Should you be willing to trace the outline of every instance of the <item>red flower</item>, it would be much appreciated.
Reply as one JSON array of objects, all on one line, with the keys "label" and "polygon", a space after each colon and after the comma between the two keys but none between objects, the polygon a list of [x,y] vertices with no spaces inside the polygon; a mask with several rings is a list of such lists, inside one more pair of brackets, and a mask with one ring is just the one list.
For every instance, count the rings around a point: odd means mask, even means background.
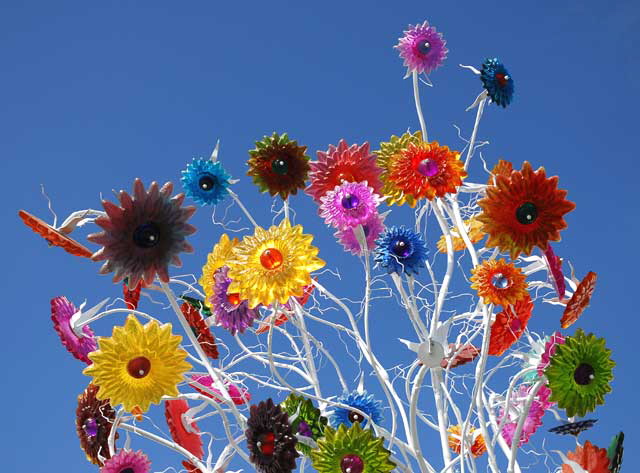
[{"label": "red flower", "polygon": [[491,327],[489,351],[489,355],[500,356],[516,342],[523,333],[531,316],[533,304],[528,294],[525,298],[518,301],[513,305],[508,306],[501,312],[497,316]]},{"label": "red flower", "polygon": [[[593,445],[587,440],[583,446],[578,446],[574,452],[567,453],[568,459],[576,462],[587,471],[590,473],[609,473],[609,459],[607,455],[607,450]],[[573,469],[570,465],[564,464],[562,467],[562,473],[573,473]]]},{"label": "red flower", "polygon": [[589,272],[579,284],[575,292],[567,304],[560,322],[563,329],[570,327],[581,315],[584,310],[588,307],[595,288],[597,276],[596,272]]},{"label": "red flower", "polygon": [[204,321],[197,309],[194,308],[191,304],[184,302],[181,306],[181,310],[192,330],[196,336],[198,341],[204,352],[207,356],[213,359],[217,359],[219,355],[215,340],[209,328]]},{"label": "red flower", "polygon": [[194,422],[190,422],[190,428],[196,432],[190,431],[186,429],[182,419],[184,413],[189,410],[189,404],[184,400],[169,400],[165,402],[165,415],[167,423],[169,427],[172,439],[181,446],[201,460],[204,454],[202,441],[199,434],[200,430]]},{"label": "red flower", "polygon": [[92,253],[89,249],[57,230],[40,219],[21,209],[18,214],[25,224],[32,229],[32,231],[40,235],[48,242],[50,246],[55,246],[63,248],[64,250],[73,255],[87,258],[91,258]]}]

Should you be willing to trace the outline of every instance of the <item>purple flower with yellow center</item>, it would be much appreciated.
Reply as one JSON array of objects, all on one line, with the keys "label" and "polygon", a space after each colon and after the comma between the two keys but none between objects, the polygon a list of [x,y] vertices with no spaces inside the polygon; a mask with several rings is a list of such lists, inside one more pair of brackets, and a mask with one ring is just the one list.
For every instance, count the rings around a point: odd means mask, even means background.
[{"label": "purple flower with yellow center", "polygon": [[214,278],[213,296],[209,300],[212,313],[215,317],[216,323],[224,328],[234,335],[238,332],[243,333],[248,327],[252,326],[254,320],[260,316],[259,305],[253,309],[249,308],[247,300],[241,300],[237,293],[228,293],[228,288],[232,281],[228,276],[229,266],[223,266],[215,271]]},{"label": "purple flower with yellow center", "polygon": [[319,211],[320,216],[325,219],[325,223],[339,229],[356,226],[364,223],[375,213],[381,199],[366,182],[349,182],[345,181],[321,198],[321,203]]},{"label": "purple flower with yellow center", "polygon": [[[385,229],[382,216],[377,213],[375,213],[370,216],[368,220],[362,223],[362,227],[366,240],[367,250],[370,251],[376,247],[376,241]],[[363,255],[363,250],[356,236],[355,229],[354,227],[348,227],[337,231],[334,235],[343,246],[345,250],[357,255]]]},{"label": "purple flower with yellow center", "polygon": [[395,46],[399,51],[400,56],[404,59],[404,64],[407,68],[407,76],[414,72],[428,74],[440,66],[443,62],[447,55],[446,41],[443,39],[442,34],[437,32],[435,28],[426,21],[424,23],[413,26],[410,25],[408,30],[404,31],[404,36],[399,39],[399,43]]}]

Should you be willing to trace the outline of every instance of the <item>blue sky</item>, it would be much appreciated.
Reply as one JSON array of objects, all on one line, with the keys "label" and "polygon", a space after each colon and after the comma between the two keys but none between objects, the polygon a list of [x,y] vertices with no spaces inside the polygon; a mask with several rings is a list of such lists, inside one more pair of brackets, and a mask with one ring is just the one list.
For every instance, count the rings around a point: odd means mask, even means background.
[{"label": "blue sky", "polygon": [[[445,34],[450,52],[445,65],[432,75],[434,89],[423,89],[423,104],[431,138],[455,148],[462,147],[453,125],[470,134],[474,116],[464,111],[480,90],[479,81],[457,64],[480,65],[486,56],[500,56],[516,80],[516,99],[507,110],[489,107],[480,127],[480,138],[492,142],[482,151],[489,164],[502,157],[517,163],[527,160],[557,176],[578,208],[567,217],[569,225],[556,249],[574,264],[580,276],[593,269],[599,276],[594,300],[579,325],[606,338],[617,362],[614,390],[595,414],[601,421],[585,438],[604,446],[618,429],[627,431],[626,470],[632,471],[640,465],[634,429],[640,420],[637,413],[636,289],[638,264],[637,147],[640,6],[630,0],[603,2],[544,1],[532,3],[495,1],[475,2],[326,2],[74,2],[0,2],[0,50],[4,68],[0,76],[0,167],[3,178],[4,263],[5,339],[2,344],[6,383],[2,395],[6,423],[0,439],[10,457],[3,462],[8,471],[54,472],[93,471],[79,449],[73,426],[76,398],[87,382],[78,363],[62,350],[49,318],[49,299],[63,294],[77,303],[119,296],[119,288],[97,274],[98,266],[51,248],[25,228],[16,215],[20,207],[49,220],[39,184],[43,183],[60,218],[77,209],[99,206],[100,193],[110,197],[112,189],[130,189],[134,178],[175,182],[189,159],[207,155],[218,137],[222,143],[222,160],[231,174],[242,179],[236,190],[266,225],[271,200],[259,194],[244,175],[247,152],[262,135],[282,130],[309,147],[312,155],[343,138],[350,142],[370,141],[372,146],[417,124],[409,81],[403,81],[404,68],[393,47],[405,26],[427,19]],[[312,233],[330,267],[341,266],[343,274],[361,270],[357,258],[345,258],[306,196],[291,200],[307,233]],[[193,219],[200,231],[192,238],[197,254],[185,257],[185,272],[196,273],[221,230],[209,223],[207,210],[200,210]],[[380,317],[375,340],[395,353],[402,349],[383,338],[394,319]],[[175,456],[153,450],[155,471],[179,464]],[[553,331],[558,313],[547,311],[534,329]],[[570,441],[548,438],[547,449],[569,449]],[[472,164],[470,181],[485,180],[478,159]],[[359,282],[344,285],[345,291],[361,289]],[[97,327],[103,335],[109,333],[110,322]],[[402,213],[394,212],[393,223],[402,223]]]}]

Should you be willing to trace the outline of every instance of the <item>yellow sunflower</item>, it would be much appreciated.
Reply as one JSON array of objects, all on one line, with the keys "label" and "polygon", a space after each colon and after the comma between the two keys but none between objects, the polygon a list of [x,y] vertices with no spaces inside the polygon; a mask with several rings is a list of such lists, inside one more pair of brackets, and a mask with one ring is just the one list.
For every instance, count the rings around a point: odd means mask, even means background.
[{"label": "yellow sunflower", "polygon": [[239,245],[233,249],[234,257],[227,262],[230,268],[228,276],[232,281],[228,289],[228,293],[238,293],[241,300],[247,299],[251,309],[259,304],[286,303],[291,296],[302,297],[304,286],[311,284],[311,272],[323,267],[326,263],[317,257],[319,249],[311,245],[314,236],[302,234],[303,228],[299,225],[292,227],[288,220],[284,220],[277,226],[272,226],[267,230],[257,227],[253,236],[246,236]]},{"label": "yellow sunflower", "polygon": [[137,406],[143,412],[147,411],[151,403],[158,404],[164,395],[174,396],[178,394],[177,386],[183,379],[183,374],[192,368],[185,360],[187,353],[178,347],[183,337],[171,334],[172,324],[159,325],[156,321],[152,321],[143,326],[134,315],[129,315],[123,327],[113,327],[112,337],[101,337],[98,341],[99,349],[88,355],[93,363],[82,372],[93,377],[92,383],[99,386],[98,399],[109,399],[112,405],[123,404],[125,410],[132,412]]},{"label": "yellow sunflower", "polygon": [[[484,238],[485,234],[482,230],[483,224],[473,217],[463,222],[467,231],[471,243],[476,243]],[[449,229],[452,237],[453,251],[460,251],[465,250],[466,246],[456,227]],[[442,234],[437,244],[438,252],[445,253],[447,252],[445,236]]]},{"label": "yellow sunflower", "polygon": [[238,245],[239,241],[237,238],[230,239],[227,234],[223,234],[218,243],[214,246],[212,251],[208,254],[206,262],[202,269],[202,275],[199,282],[205,293],[206,303],[210,305],[210,299],[214,293],[213,289],[215,284],[214,274],[216,270],[223,266],[227,265],[227,261],[233,256],[233,248]]},{"label": "yellow sunflower", "polygon": [[382,173],[380,177],[383,184],[382,194],[387,197],[386,204],[391,205],[395,204],[401,205],[406,202],[413,208],[417,203],[417,199],[412,195],[406,195],[396,184],[391,178],[396,157],[400,155],[402,151],[406,150],[410,144],[419,144],[423,142],[421,132],[417,130],[414,134],[406,133],[399,137],[394,135],[391,137],[389,142],[381,142],[379,150],[375,151],[377,158],[377,165],[382,169]]},{"label": "yellow sunflower", "polygon": [[476,289],[485,304],[492,303],[498,305],[507,306],[523,299],[528,295],[527,289],[526,276],[522,271],[511,263],[507,263],[505,259],[498,260],[486,260],[471,270],[474,275],[469,279],[472,283],[471,288]]}]

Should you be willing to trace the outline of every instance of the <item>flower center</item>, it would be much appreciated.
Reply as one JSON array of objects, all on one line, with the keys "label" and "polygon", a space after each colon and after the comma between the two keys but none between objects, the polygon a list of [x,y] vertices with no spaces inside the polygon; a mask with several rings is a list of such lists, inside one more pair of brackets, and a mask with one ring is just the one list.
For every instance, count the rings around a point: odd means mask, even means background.
[{"label": "flower center", "polygon": [[350,411],[348,415],[348,419],[353,423],[358,422],[362,422],[364,419],[364,417],[360,414],[359,413],[354,411]]},{"label": "flower center", "polygon": [[262,454],[267,455],[273,455],[275,448],[275,436],[273,432],[268,432],[260,435],[256,444]]},{"label": "flower center", "polygon": [[289,166],[287,162],[281,158],[275,158],[271,163],[271,168],[274,173],[281,175],[285,175],[288,171]]},{"label": "flower center", "polygon": [[431,45],[429,41],[427,40],[422,40],[417,44],[417,48],[419,52],[423,55],[427,55],[430,51],[431,49]]},{"label": "flower center", "polygon": [[582,363],[574,370],[574,379],[576,383],[580,385],[585,386],[589,384],[594,380],[595,376],[594,374],[595,372],[594,368],[588,363]]},{"label": "flower center", "polygon": [[239,294],[237,293],[229,293],[231,294],[227,294],[227,301],[231,304],[235,306],[240,304],[241,300]]},{"label": "flower center", "polygon": [[269,248],[264,250],[260,256],[260,262],[262,266],[266,269],[271,270],[276,269],[281,266],[283,262],[283,258],[282,253],[278,250],[274,248]]},{"label": "flower center", "polygon": [[341,199],[341,204],[344,209],[349,210],[353,209],[357,207],[359,203],[359,198],[356,196],[352,194],[347,194]]},{"label": "flower center", "polygon": [[511,331],[515,333],[516,333],[520,330],[521,326],[521,321],[516,316],[510,324]]},{"label": "flower center", "polygon": [[439,169],[437,161],[428,158],[422,160],[418,165],[417,169],[419,173],[426,177],[433,177],[438,173]]},{"label": "flower center", "polygon": [[500,289],[505,289],[510,286],[510,280],[501,273],[496,273],[492,276],[491,283],[495,288]]},{"label": "flower center", "polygon": [[148,222],[139,226],[134,230],[133,235],[133,240],[135,245],[141,248],[149,249],[155,246],[159,243],[160,239],[160,230],[157,224],[153,222]]},{"label": "flower center", "polygon": [[130,467],[128,467],[123,469],[118,473],[135,473],[134,469]]},{"label": "flower center", "polygon": [[352,173],[348,172],[344,171],[346,172],[341,172],[337,175],[336,179],[340,182],[345,181],[352,182],[356,181]]},{"label": "flower center", "polygon": [[143,378],[149,374],[151,367],[151,363],[149,359],[143,356],[141,356],[130,360],[127,365],[127,370],[130,375],[135,378],[139,379]]},{"label": "flower center", "polygon": [[306,423],[303,419],[298,425],[298,433],[306,437],[312,437],[312,431],[308,423]]},{"label": "flower center", "polygon": [[368,225],[363,225],[362,227],[365,237],[369,237],[368,236],[370,232],[370,229]]},{"label": "flower center", "polygon": [[525,225],[533,223],[537,219],[538,215],[538,210],[535,204],[530,202],[526,202],[519,206],[516,210],[515,216],[519,223]]},{"label": "flower center", "polygon": [[510,78],[508,75],[501,73],[496,73],[495,75],[495,79],[501,87],[505,87],[507,84]]},{"label": "flower center", "polygon": [[93,438],[93,437],[97,436],[98,430],[98,425],[95,419],[93,418],[89,418],[87,419],[86,419],[83,425],[83,429],[86,435],[89,437]]},{"label": "flower center", "polygon": [[398,239],[393,242],[392,247],[392,252],[400,258],[406,258],[412,254],[412,249],[410,243],[403,239]]},{"label": "flower center", "polygon": [[202,190],[207,191],[212,190],[215,186],[217,181],[216,180],[213,176],[209,175],[204,175],[199,179],[198,184],[199,188]]},{"label": "flower center", "polygon": [[341,459],[340,466],[342,473],[362,473],[364,470],[364,463],[360,456],[353,454],[347,454]]}]

